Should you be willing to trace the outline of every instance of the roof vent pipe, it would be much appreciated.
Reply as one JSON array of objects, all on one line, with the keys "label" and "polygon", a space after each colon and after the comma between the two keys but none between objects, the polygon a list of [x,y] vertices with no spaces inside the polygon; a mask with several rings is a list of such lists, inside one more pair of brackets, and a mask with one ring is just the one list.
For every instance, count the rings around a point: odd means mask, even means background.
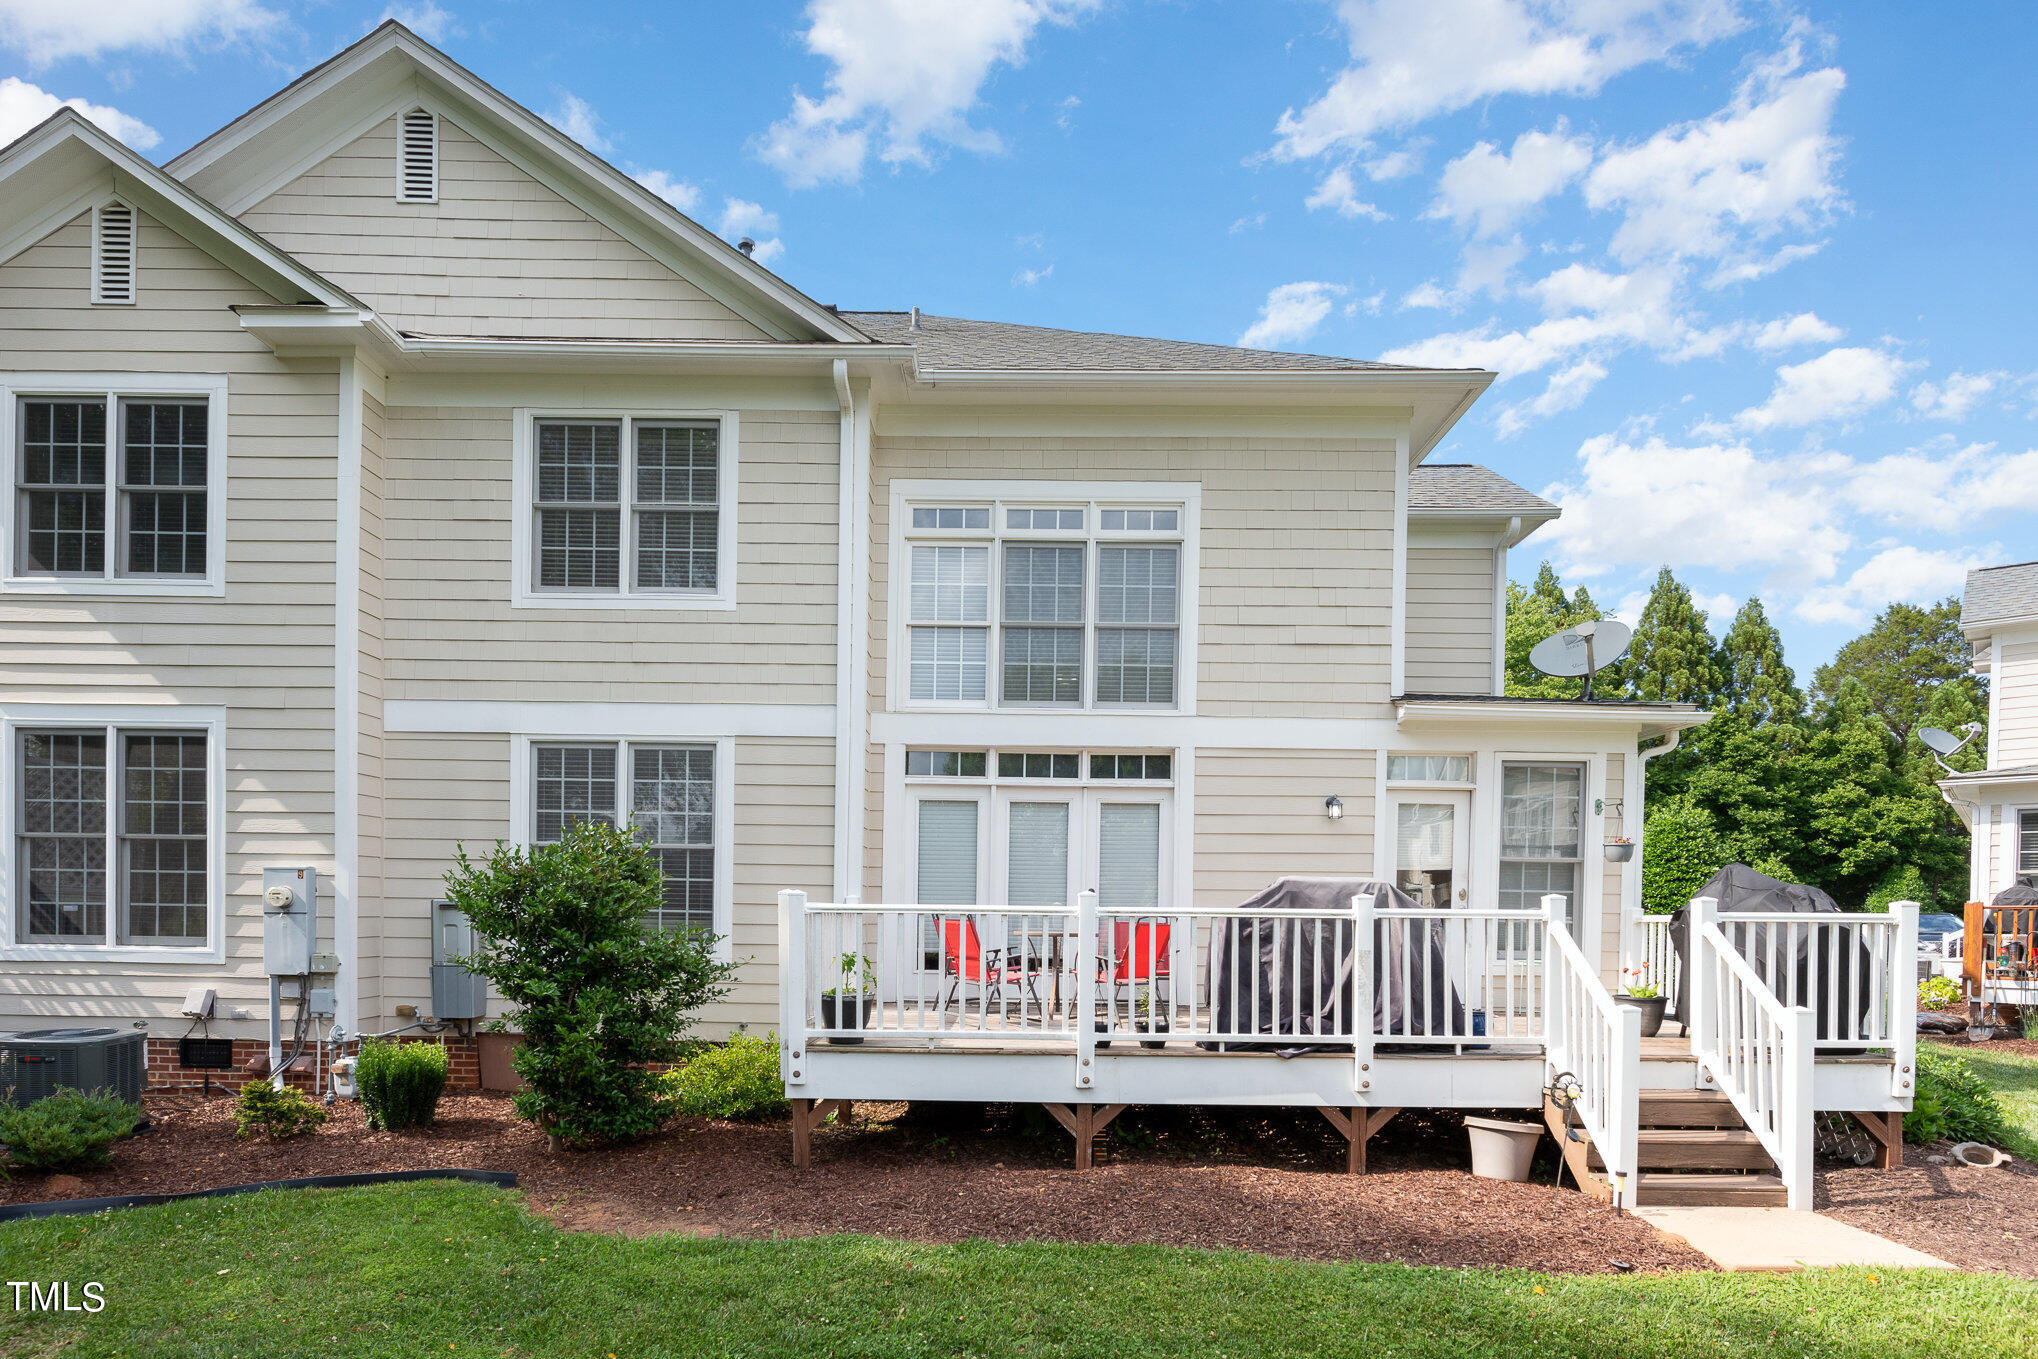
[{"label": "roof vent pipe", "polygon": [[752,256],[756,243],[754,239],[746,236],[740,239],[736,244],[736,248],[748,258]]},{"label": "roof vent pipe", "polygon": [[921,313],[919,307],[915,306],[910,309],[910,317],[909,330],[913,332],[921,332]]}]

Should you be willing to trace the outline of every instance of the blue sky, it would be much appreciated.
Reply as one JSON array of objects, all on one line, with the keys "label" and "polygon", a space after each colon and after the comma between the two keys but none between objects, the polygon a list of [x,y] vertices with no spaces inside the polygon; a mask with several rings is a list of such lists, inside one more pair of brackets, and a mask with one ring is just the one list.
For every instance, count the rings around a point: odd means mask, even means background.
[{"label": "blue sky", "polygon": [[0,140],[70,100],[152,157],[168,158],[393,13],[509,94],[546,115],[726,235],[753,235],[771,266],[821,301],[1494,369],[1499,380],[1433,458],[1483,462],[1565,504],[1566,516],[1515,557],[1518,578],[1546,555],[1608,605],[1634,609],[1658,565],[1670,564],[1723,624],[1743,599],[1762,595],[1803,677],[1888,601],[1955,594],[1968,565],[2038,558],[2038,353],[2034,353],[2032,95],[2038,23],[2022,4],[1788,4],[1749,0],[870,0],[644,6],[499,0],[293,6],[278,0],[0,0]]}]

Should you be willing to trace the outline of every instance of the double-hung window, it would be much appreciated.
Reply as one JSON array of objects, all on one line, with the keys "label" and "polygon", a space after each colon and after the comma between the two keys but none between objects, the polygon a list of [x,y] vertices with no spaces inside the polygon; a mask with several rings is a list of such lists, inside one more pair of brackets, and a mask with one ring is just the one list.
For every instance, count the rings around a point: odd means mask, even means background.
[{"label": "double-hung window", "polygon": [[2020,878],[2029,878],[2034,884],[2038,884],[2038,809],[2023,809],[2019,815],[2019,852],[2017,872]]},{"label": "double-hung window", "polygon": [[1183,640],[1189,513],[1186,503],[1126,505],[1094,500],[1062,505],[1045,496],[967,504],[901,503],[901,547],[905,560],[900,659],[908,704],[1052,708],[1174,708],[1183,704]]},{"label": "double-hung window", "polygon": [[651,928],[718,933],[718,837],[727,832],[717,826],[716,748],[712,746],[632,742],[563,741],[534,743],[531,748],[532,838],[537,844],[556,843],[575,822],[593,820],[628,825],[648,843],[661,865],[664,881],[663,903],[645,917]]},{"label": "double-hung window", "polygon": [[[223,391],[214,380],[198,379],[187,390],[96,387],[91,390],[37,390],[26,384],[6,391],[6,458],[13,504],[6,518],[7,588],[24,591],[217,593],[222,586],[220,530],[222,526]],[[166,386],[152,379],[141,386]]]},{"label": "double-hung window", "polygon": [[17,909],[12,938],[18,946],[122,946],[197,950],[209,945],[212,925],[214,818],[211,730],[128,725],[48,726],[22,724],[10,729]]},{"label": "double-hung window", "polygon": [[1507,909],[1537,910],[1546,893],[1564,896],[1567,925],[1575,930],[1578,895],[1582,880],[1583,857],[1585,766],[1579,763],[1507,762],[1502,765],[1499,905]]},{"label": "double-hung window", "polygon": [[520,520],[517,603],[528,605],[599,607],[733,607],[734,594],[733,414],[708,417],[536,415],[520,411],[519,484],[527,507]]}]

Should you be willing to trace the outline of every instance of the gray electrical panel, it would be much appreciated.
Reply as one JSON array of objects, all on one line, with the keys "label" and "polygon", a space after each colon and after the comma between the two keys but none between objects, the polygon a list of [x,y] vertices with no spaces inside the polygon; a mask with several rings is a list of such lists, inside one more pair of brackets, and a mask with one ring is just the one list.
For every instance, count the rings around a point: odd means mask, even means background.
[{"label": "gray electrical panel", "polygon": [[468,1020],[485,1018],[487,1006],[487,984],[485,979],[452,960],[474,955],[477,942],[473,928],[466,916],[449,901],[432,902],[433,962],[431,969],[432,1015],[437,1020]]},{"label": "gray electrical panel", "polygon": [[318,887],[317,869],[265,867],[263,871],[263,929],[265,974],[272,976],[303,976],[310,973],[316,932]]}]

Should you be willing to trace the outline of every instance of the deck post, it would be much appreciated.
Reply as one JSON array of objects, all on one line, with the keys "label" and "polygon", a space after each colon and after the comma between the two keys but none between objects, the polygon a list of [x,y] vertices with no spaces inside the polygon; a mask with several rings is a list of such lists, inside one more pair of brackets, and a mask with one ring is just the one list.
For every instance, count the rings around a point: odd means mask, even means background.
[{"label": "deck post", "polygon": [[[1097,893],[1094,888],[1079,892],[1074,958],[1073,1008],[1075,1023],[1075,1087],[1086,1092],[1095,1088],[1095,1030],[1096,954],[1098,927]],[[1087,1141],[1084,1133],[1078,1129],[1079,1167],[1087,1164]]]},{"label": "deck post", "polygon": [[[1915,977],[1919,904],[1912,901],[1897,901],[1888,908],[1896,923],[1890,968],[1894,974],[1889,978],[1892,1069],[1892,1095],[1900,1099],[1910,1100],[1915,1089],[1917,983]],[[1980,943],[1982,937],[1978,933],[1970,937]]]},{"label": "deck post", "polygon": [[1697,897],[1691,901],[1687,918],[1688,964],[1684,981],[1685,1002],[1681,1013],[1698,1065],[1698,1080],[1702,1087],[1715,1088],[1718,1082],[1708,1065],[1712,1035],[1709,1026],[1717,1001],[1713,989],[1717,979],[1714,964],[1710,957],[1709,928],[1717,923],[1717,898]]},{"label": "deck post", "polygon": [[[1574,1055],[1570,1050],[1565,1004],[1567,998],[1556,963],[1556,951],[1549,936],[1564,928],[1564,897],[1560,894],[1546,894],[1540,899],[1545,935],[1541,956],[1541,975],[1538,981],[1542,997],[1543,1043],[1550,1077],[1569,1071]],[[1489,1010],[1489,1033],[1492,1027],[1492,1018]]]},{"label": "deck post", "polygon": [[1633,1208],[1639,1181],[1639,1120],[1641,1079],[1641,1010],[1631,1006],[1616,1006],[1616,1049],[1609,1067],[1607,1122],[1616,1144],[1605,1149],[1602,1157],[1616,1208]]},{"label": "deck post", "polygon": [[1354,940],[1352,1036],[1354,1052],[1353,1088],[1361,1103],[1370,1100],[1371,1079],[1370,1070],[1373,1063],[1375,1002],[1375,895],[1358,893],[1352,900]]},{"label": "deck post", "polygon": [[[779,893],[779,916],[778,939],[780,978],[780,1008],[781,1072],[788,1090],[804,1084],[806,1033],[806,966],[807,952],[805,934],[807,895],[802,891],[787,888]],[[796,1113],[796,1143],[802,1139]]]},{"label": "deck post", "polygon": [[1814,1205],[1814,1098],[1816,1014],[1809,1006],[1786,1010],[1781,1031],[1781,1085],[1778,1123],[1785,1154],[1777,1159],[1787,1194],[1787,1208],[1810,1210]]}]

